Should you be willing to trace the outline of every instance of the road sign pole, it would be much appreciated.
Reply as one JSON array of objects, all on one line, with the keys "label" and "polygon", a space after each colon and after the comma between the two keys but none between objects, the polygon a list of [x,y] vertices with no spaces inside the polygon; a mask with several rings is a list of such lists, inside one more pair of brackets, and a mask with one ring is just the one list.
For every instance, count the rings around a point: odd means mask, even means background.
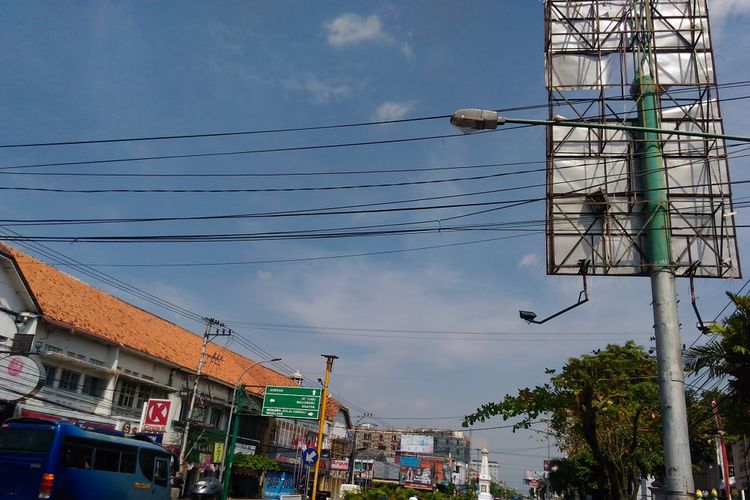
[{"label": "road sign pole", "polygon": [[244,395],[244,390],[241,390],[237,395],[237,400],[232,403],[236,405],[237,410],[235,411],[233,421],[228,422],[232,427],[231,436],[227,447],[225,445],[224,456],[223,487],[222,500],[226,500],[228,497],[231,478],[231,472],[233,464],[234,454],[238,432],[240,413],[242,406],[242,398]]},{"label": "road sign pole", "polygon": [[317,490],[320,462],[320,458],[322,451],[323,435],[325,423],[325,415],[327,403],[327,396],[329,380],[333,365],[334,360],[338,358],[336,355],[323,355],[326,359],[326,368],[319,419],[319,427],[317,445],[318,460],[315,464],[315,468],[313,484],[312,500],[316,500],[317,494]]},{"label": "road sign pole", "polygon": [[[694,490],[684,387],[684,377],[677,305],[674,267],[671,260],[668,208],[665,173],[659,135],[652,132],[636,132],[638,158],[637,176],[640,180],[643,205],[645,249],[651,280],[658,375],[663,424],[663,438],[666,472],[665,483],[667,499],[688,499]],[[640,126],[658,130],[658,96],[656,86],[650,76],[642,75],[634,82],[633,89],[638,106],[638,120]]]}]

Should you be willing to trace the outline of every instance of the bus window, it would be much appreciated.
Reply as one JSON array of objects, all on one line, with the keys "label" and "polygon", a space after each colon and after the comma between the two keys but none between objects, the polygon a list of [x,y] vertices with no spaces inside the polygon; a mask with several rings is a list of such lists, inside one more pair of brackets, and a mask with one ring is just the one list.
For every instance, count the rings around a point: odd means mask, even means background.
[{"label": "bus window", "polygon": [[64,445],[63,458],[63,465],[66,467],[87,469],[91,468],[92,461],[94,454],[94,446],[78,440],[66,440]]},{"label": "bus window", "polygon": [[155,459],[154,476],[153,480],[156,485],[163,486],[168,486],[169,480],[169,474],[168,459],[165,457],[159,457]]},{"label": "bus window", "polygon": [[94,457],[93,469],[101,471],[117,472],[119,471],[120,451],[116,449],[106,448],[98,446],[97,445]]},{"label": "bus window", "polygon": [[18,428],[4,427],[0,433],[0,450],[4,451],[25,452],[31,452],[36,453],[47,452],[50,448],[55,435],[53,430],[41,429]]},{"label": "bus window", "polygon": [[132,449],[128,449],[123,451],[121,455],[120,470],[121,473],[125,473],[134,474],[136,469],[136,460],[137,456],[136,453],[137,449]]},{"label": "bus window", "polygon": [[144,449],[139,450],[139,463],[141,471],[146,478],[150,481],[153,481],[154,471],[154,467],[156,455],[155,451]]}]

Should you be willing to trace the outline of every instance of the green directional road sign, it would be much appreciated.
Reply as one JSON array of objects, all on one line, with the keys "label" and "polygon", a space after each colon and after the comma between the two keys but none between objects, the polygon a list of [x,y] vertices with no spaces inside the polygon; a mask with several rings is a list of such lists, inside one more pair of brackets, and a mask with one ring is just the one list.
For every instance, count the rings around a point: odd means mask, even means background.
[{"label": "green directional road sign", "polygon": [[297,387],[285,386],[266,386],[263,406],[261,415],[268,416],[307,419],[319,419],[320,404],[322,389],[318,388]]}]

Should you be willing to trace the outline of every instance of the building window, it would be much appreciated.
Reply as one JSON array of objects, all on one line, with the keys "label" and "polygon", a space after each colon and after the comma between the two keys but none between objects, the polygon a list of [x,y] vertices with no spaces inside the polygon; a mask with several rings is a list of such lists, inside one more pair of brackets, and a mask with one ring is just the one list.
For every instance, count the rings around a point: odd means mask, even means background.
[{"label": "building window", "polygon": [[87,394],[94,397],[101,397],[103,393],[106,384],[103,379],[87,375],[84,377],[83,388],[83,393]]},{"label": "building window", "polygon": [[152,395],[150,387],[143,385],[139,385],[137,392],[137,398],[136,409],[141,409],[146,402],[150,399]]},{"label": "building window", "polygon": [[95,358],[89,358],[89,362],[97,366],[103,367],[105,366],[105,362]]},{"label": "building window", "polygon": [[220,428],[220,425],[222,417],[222,412],[220,409],[216,408],[212,408],[211,411],[210,419],[209,424],[218,429]]},{"label": "building window", "polygon": [[57,368],[58,367],[46,364],[42,364],[45,370],[46,379],[45,377],[45,384],[51,387],[53,386],[55,377],[57,372]]},{"label": "building window", "polygon": [[118,399],[118,406],[130,408],[132,407],[137,388],[136,384],[129,382],[124,382],[124,380],[121,384],[120,391]]},{"label": "building window", "polygon": [[62,349],[58,347],[48,344],[47,344],[45,350],[46,348],[46,352],[53,353],[62,353]]},{"label": "building window", "polygon": [[58,383],[58,388],[64,390],[73,392],[77,392],[80,378],[80,374],[66,369],[62,369],[61,372],[60,379]]}]

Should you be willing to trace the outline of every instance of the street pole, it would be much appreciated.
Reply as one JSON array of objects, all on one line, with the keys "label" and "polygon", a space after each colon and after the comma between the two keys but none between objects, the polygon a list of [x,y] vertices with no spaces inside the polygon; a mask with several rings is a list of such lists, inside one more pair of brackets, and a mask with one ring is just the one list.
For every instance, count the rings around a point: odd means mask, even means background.
[{"label": "street pole", "polygon": [[373,416],[373,414],[369,412],[365,412],[354,424],[354,436],[352,450],[350,457],[350,461],[349,474],[348,480],[349,484],[354,484],[354,469],[356,457],[357,443],[358,429],[358,425],[365,419]]},{"label": "street pole", "polygon": [[199,380],[205,361],[205,356],[209,337],[210,329],[214,322],[213,318],[206,318],[207,323],[203,338],[199,361],[193,385],[188,411],[185,418],[186,419],[184,427],[179,458],[180,467],[185,461],[186,449],[189,433],[191,417],[194,409],[195,400],[197,395]]},{"label": "street pole", "polygon": [[722,463],[722,473],[724,481],[726,498],[731,500],[731,489],[729,471],[728,459],[726,447],[723,436],[724,434],[721,418],[718,409],[717,401],[714,399],[712,402],[712,406],[714,413],[717,427]]},{"label": "street pole", "polygon": [[357,437],[357,429],[356,424],[354,430],[354,435],[352,451],[350,457],[351,462],[349,468],[348,483],[350,484],[354,484],[354,472],[356,455]]},{"label": "street pole", "polygon": [[327,396],[329,380],[333,365],[334,360],[338,358],[338,356],[332,355],[321,355],[326,358],[326,368],[319,419],[319,427],[317,445],[317,453],[318,459],[315,464],[315,468],[313,484],[312,500],[316,500],[317,494],[317,489],[322,449],[324,428],[325,424],[325,415],[327,403]]},{"label": "street pole", "polygon": [[[239,421],[239,414],[235,411],[240,405],[236,401],[238,387],[243,377],[253,368],[262,364],[280,361],[282,358],[275,358],[256,362],[247,367],[239,376],[234,386],[230,402],[230,411],[227,423],[228,426],[225,434],[223,464],[225,469],[219,472],[219,480],[223,481],[224,499],[226,499],[228,493],[231,470],[234,455],[233,452],[237,437]],[[231,454],[228,446],[230,436],[230,430],[232,439]],[[233,423],[233,416],[236,417]]]},{"label": "street pole", "polygon": [[[240,413],[235,411],[233,422],[230,416],[230,423],[232,426],[231,438],[228,444],[225,444],[224,451],[224,467],[223,476],[220,474],[219,480],[223,482],[222,500],[226,500],[228,498],[231,476],[231,471],[233,463],[234,455],[238,431]],[[240,398],[244,396],[244,390],[239,393]],[[243,402],[239,401],[236,406],[240,406]],[[235,401],[233,396],[233,402]]]},{"label": "street pole", "polygon": [[[666,471],[665,480],[667,499],[688,499],[694,490],[686,408],[681,334],[679,328],[674,266],[671,259],[668,204],[665,175],[659,133],[636,130],[634,134],[636,139],[638,158],[635,176],[641,180],[641,195],[644,202],[642,209],[644,224],[644,249],[650,272],[659,386],[663,425],[662,429]],[[659,129],[658,114],[658,97],[656,85],[649,75],[641,75],[633,85],[634,98],[638,105],[638,125],[648,129]]]}]

